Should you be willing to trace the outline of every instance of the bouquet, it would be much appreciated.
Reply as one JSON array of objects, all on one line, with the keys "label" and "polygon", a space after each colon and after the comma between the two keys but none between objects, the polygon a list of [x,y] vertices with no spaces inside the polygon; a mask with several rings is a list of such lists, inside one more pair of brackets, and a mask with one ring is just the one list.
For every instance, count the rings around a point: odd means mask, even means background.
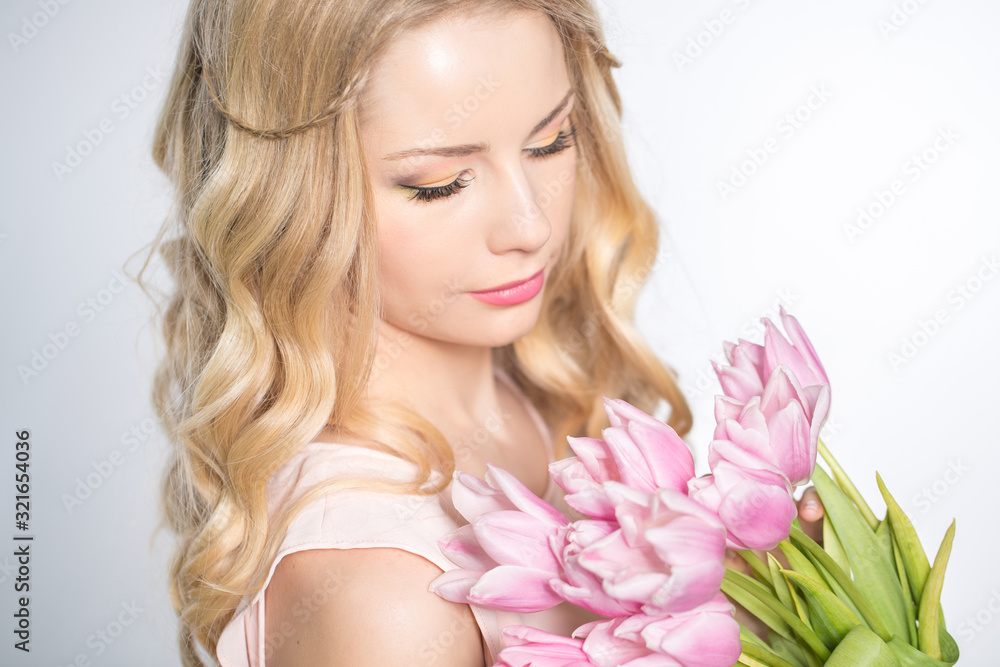
[{"label": "bouquet", "polygon": [[[550,464],[550,476],[566,493],[565,502],[585,518],[573,520],[534,494],[509,473],[490,464],[484,479],[456,471],[452,490],[454,506],[469,521],[438,543],[457,567],[433,581],[432,589],[447,600],[524,613],[540,611],[567,601],[605,618],[582,625],[568,638],[523,625],[503,627],[504,647],[496,667],[708,667],[923,666],[952,665],[958,660],[958,646],[946,630],[940,598],[955,525],[953,521],[931,565],[910,521],[876,474],[887,511],[879,520],[818,436],[831,404],[829,381],[813,347],[796,319],[781,309],[784,335],[766,318],[764,345],[742,341],[724,344],[728,365],[713,364],[724,394],[715,398],[716,426],[708,457],[711,474],[695,477],[693,458],[686,444],[670,427],[622,400],[604,398],[610,425],[599,438],[568,438],[575,456]],[[826,509],[821,547],[799,528],[793,489],[812,480]],[[736,621],[734,601],[766,627],[766,638]],[[747,568],[725,565],[726,549],[737,551]],[[831,472],[815,464],[819,452]]]}]

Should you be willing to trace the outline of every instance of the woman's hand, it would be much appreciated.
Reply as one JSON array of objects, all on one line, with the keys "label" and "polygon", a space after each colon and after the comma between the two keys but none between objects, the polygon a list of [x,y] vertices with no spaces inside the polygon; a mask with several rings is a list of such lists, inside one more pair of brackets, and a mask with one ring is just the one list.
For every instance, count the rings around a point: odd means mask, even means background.
[{"label": "woman's hand", "polygon": [[808,487],[797,504],[799,523],[804,533],[822,546],[823,542],[823,519],[825,512],[823,505],[817,492],[814,487]]}]

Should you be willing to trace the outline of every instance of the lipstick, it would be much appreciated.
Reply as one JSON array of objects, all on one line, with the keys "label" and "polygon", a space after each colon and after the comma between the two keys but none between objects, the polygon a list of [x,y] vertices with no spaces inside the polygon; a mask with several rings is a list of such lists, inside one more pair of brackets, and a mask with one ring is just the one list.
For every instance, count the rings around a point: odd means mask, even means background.
[{"label": "lipstick", "polygon": [[468,292],[475,298],[488,304],[503,306],[519,304],[529,300],[539,293],[544,283],[544,269],[523,281],[505,284],[489,290],[476,291]]}]

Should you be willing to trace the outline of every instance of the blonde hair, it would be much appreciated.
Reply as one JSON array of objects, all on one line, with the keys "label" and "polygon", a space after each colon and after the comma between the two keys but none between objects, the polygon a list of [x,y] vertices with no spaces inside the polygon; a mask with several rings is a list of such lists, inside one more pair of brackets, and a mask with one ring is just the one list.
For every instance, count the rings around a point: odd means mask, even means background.
[{"label": "blonde hair", "polygon": [[[171,566],[170,596],[179,618],[179,641],[184,665],[203,665],[199,645],[214,655],[220,634],[242,598],[260,590],[291,519],[309,501],[336,488],[362,485],[396,493],[437,493],[449,483],[456,462],[448,441],[429,421],[400,405],[375,405],[363,392],[373,368],[379,311],[375,223],[358,133],[359,98],[376,56],[394,36],[452,11],[541,11],[550,18],[560,34],[577,100],[573,113],[578,149],[576,191],[567,250],[547,285],[539,321],[529,334],[493,352],[495,363],[510,374],[551,426],[560,458],[568,454],[567,435],[598,435],[607,424],[601,396],[621,398],[651,413],[664,398],[672,406],[669,423],[683,435],[690,429],[690,412],[672,374],[643,341],[633,323],[635,301],[657,257],[658,223],[631,178],[620,129],[621,103],[610,69],[620,65],[605,47],[598,13],[588,0],[192,0],[177,63],[155,132],[153,157],[176,187],[174,208],[154,241],[139,279],[158,249],[173,276],[174,289],[161,315],[165,350],[153,384],[153,402],[173,449],[163,484],[165,523],[179,536]],[[328,425],[415,464],[419,477],[401,485],[373,479],[331,479],[299,497],[277,517],[269,515],[265,486],[273,473]],[[443,473],[439,484],[426,484],[435,469]]]}]

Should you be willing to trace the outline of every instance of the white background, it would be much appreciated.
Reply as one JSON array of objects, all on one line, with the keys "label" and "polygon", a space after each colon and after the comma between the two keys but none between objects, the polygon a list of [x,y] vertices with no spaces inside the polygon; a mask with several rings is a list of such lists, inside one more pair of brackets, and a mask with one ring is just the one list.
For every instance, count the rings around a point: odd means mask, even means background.
[{"label": "white background", "polygon": [[[1000,5],[985,0],[840,2],[599,0],[611,50],[625,65],[615,73],[625,105],[625,127],[634,174],[664,225],[661,259],[640,299],[639,324],[661,357],[678,369],[697,421],[689,440],[702,454],[712,432],[712,397],[718,390],[707,359],[721,359],[721,339],[762,341],[756,322],[781,303],[801,319],[832,379],[833,409],[823,436],[877,511],[876,469],[911,516],[931,556],[953,516],[959,523],[943,599],[947,618],[967,665],[992,665],[1000,648],[1000,575],[992,570],[997,550],[995,481],[1000,317],[998,167],[1000,100]],[[115,274],[152,238],[169,204],[169,187],[150,159],[152,128],[179,40],[185,2],[107,0],[98,3],[10,0],[0,10],[0,71],[3,80],[0,250],[3,308],[0,498],[13,518],[14,431],[32,430],[32,653],[13,651],[14,547],[0,549],[0,664],[69,665],[80,656],[96,665],[178,665],[165,573],[168,538],[152,536],[166,443],[153,427],[148,388],[157,353],[146,296]],[[18,369],[46,350],[43,370],[24,378]],[[849,234],[861,206],[879,214]],[[97,638],[121,620],[130,623],[109,643]],[[94,488],[76,504],[66,505],[89,476]],[[95,144],[78,162],[66,156],[82,144]],[[914,166],[927,150],[926,170]]]}]

